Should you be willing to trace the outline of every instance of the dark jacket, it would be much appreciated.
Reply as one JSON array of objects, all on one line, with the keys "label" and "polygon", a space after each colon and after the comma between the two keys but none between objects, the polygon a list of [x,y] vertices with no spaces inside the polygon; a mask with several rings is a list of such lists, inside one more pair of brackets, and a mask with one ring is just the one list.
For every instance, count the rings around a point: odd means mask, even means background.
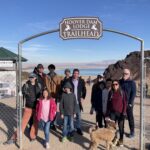
[{"label": "dark jacket", "polygon": [[42,84],[41,85],[41,90],[43,90],[46,86],[46,74],[43,73],[42,76],[39,74],[35,74],[37,75],[37,79],[38,83]]},{"label": "dark jacket", "polygon": [[31,108],[35,108],[36,106],[36,102],[39,97],[40,97],[41,93],[41,87],[40,83],[36,83],[35,85],[31,85],[31,83],[32,82],[28,81],[23,85],[22,89],[22,93],[26,100],[26,102],[25,106]]},{"label": "dark jacket", "polygon": [[129,104],[133,105],[134,103],[134,99],[136,95],[136,85],[134,81],[132,80],[125,80],[121,79],[120,82],[121,88],[126,92],[127,98],[127,104]]},{"label": "dark jacket", "polygon": [[91,98],[91,103],[93,109],[94,107],[95,111],[102,112],[102,91],[99,86],[99,83],[97,83],[93,85],[92,89]]},{"label": "dark jacket", "polygon": [[61,97],[63,93],[63,91],[64,85],[68,82],[70,82],[70,76],[69,78],[63,77],[65,78],[61,81],[60,88],[60,93],[59,91],[60,95]]},{"label": "dark jacket", "polygon": [[60,113],[64,115],[72,115],[76,113],[77,113],[77,104],[76,99],[74,93],[68,93],[70,94],[64,93],[63,92],[62,97],[60,103]]},{"label": "dark jacket", "polygon": [[[81,98],[85,99],[86,95],[86,91],[85,82],[83,79],[79,78],[78,81],[78,85],[77,89],[78,93],[77,92],[78,96],[78,100],[80,108],[80,110],[84,111],[83,110],[83,107],[81,102]],[[70,82],[73,88],[73,92],[74,92],[74,88],[73,79],[71,76],[70,81]]]}]

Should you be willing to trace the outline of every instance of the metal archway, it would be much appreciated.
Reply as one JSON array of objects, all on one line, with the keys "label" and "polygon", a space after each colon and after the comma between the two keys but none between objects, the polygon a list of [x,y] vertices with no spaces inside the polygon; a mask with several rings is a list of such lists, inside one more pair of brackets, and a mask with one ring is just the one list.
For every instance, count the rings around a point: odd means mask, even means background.
[{"label": "metal archway", "polygon": [[[141,73],[140,80],[140,129],[139,144],[140,150],[144,150],[144,119],[143,121],[144,117],[144,40],[135,36],[129,34],[124,32],[120,32],[115,30],[107,29],[103,29],[104,32],[110,32],[125,36],[129,37],[140,42],[141,60],[141,64],[140,69]],[[21,60],[22,54],[22,45],[26,42],[38,37],[49,34],[53,33],[58,32],[61,30],[59,29],[53,29],[55,30],[51,30],[47,31],[37,34],[31,36],[25,39],[20,41],[18,44],[18,55],[19,59],[18,64],[18,90],[19,92],[17,94],[17,103],[19,106],[19,117],[20,119],[18,123],[19,127],[19,139],[20,137],[19,144],[21,150],[22,148],[22,131],[21,129],[22,115],[22,81],[21,77],[22,73],[22,64]]]}]

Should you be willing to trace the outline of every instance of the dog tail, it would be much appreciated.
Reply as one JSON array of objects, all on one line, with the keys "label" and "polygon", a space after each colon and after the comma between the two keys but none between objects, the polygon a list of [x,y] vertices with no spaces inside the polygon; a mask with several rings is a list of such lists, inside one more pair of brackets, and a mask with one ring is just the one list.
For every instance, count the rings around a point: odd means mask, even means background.
[{"label": "dog tail", "polygon": [[90,134],[97,129],[95,128],[97,127],[93,126],[89,128],[89,132]]}]

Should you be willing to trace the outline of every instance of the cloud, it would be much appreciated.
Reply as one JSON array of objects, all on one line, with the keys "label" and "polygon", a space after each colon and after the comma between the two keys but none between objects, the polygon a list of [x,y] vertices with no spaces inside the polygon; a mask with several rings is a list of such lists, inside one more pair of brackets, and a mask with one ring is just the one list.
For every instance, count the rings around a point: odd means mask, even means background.
[{"label": "cloud", "polygon": [[31,29],[29,30],[40,31],[46,31],[51,29],[52,28],[56,28],[60,25],[55,23],[57,23],[57,21],[49,21],[51,20],[47,21],[35,22],[30,22],[26,24],[27,28]]},{"label": "cloud", "polygon": [[0,45],[11,44],[17,44],[17,41],[10,41],[6,40],[8,41],[4,40],[0,40]]}]

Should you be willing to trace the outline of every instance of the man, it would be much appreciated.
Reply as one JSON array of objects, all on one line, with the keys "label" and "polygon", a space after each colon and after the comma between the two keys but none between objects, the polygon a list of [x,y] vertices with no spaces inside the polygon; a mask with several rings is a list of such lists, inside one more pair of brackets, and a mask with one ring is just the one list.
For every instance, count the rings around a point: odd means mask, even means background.
[{"label": "man", "polygon": [[83,112],[83,108],[82,104],[84,99],[85,99],[86,95],[86,90],[85,83],[79,76],[79,69],[74,69],[73,71],[73,75],[70,80],[71,83],[73,88],[73,91],[76,97],[77,103],[77,108],[76,119],[76,123],[77,133],[81,135],[83,135],[83,133],[81,129],[81,109]]},{"label": "man", "polygon": [[[61,77],[58,76],[55,72],[55,67],[56,69],[55,65],[51,64],[48,66],[49,73],[47,75],[46,82],[46,86],[52,97],[55,98],[56,104],[60,101],[60,91]],[[51,129],[55,130],[56,131],[55,123],[56,117],[53,122],[51,124]],[[58,115],[58,112],[57,113]]]},{"label": "man", "polygon": [[134,127],[135,129],[134,122],[133,110],[135,95],[136,97],[136,85],[134,81],[132,80],[131,79],[131,74],[129,69],[124,69],[123,72],[123,77],[120,81],[120,84],[122,88],[126,93],[127,97],[127,114],[129,125],[130,131],[129,138],[131,138],[135,136]]},{"label": "man", "polygon": [[41,90],[43,90],[46,86],[45,81],[46,83],[46,74],[44,72],[44,66],[42,64],[38,64],[36,68],[35,67],[34,72],[37,76],[37,80],[39,84],[40,82],[41,86]]},{"label": "man", "polygon": [[50,64],[48,67],[49,73],[47,74],[46,83],[46,88],[47,86],[49,93],[50,91],[51,96],[56,99],[56,101],[57,103],[60,99],[60,93],[59,95],[60,90],[60,86],[62,78],[58,76],[55,72],[56,67],[54,66],[56,65]]},{"label": "man", "polygon": [[93,85],[92,89],[91,98],[91,109],[90,114],[93,114],[94,109],[96,113],[96,121],[98,125],[99,128],[102,128],[103,126],[103,122],[102,124],[103,120],[104,116],[103,118],[102,106],[103,108],[102,103],[102,92],[105,87],[105,82],[103,81],[103,77],[100,75],[98,75],[96,81],[97,82]]}]

